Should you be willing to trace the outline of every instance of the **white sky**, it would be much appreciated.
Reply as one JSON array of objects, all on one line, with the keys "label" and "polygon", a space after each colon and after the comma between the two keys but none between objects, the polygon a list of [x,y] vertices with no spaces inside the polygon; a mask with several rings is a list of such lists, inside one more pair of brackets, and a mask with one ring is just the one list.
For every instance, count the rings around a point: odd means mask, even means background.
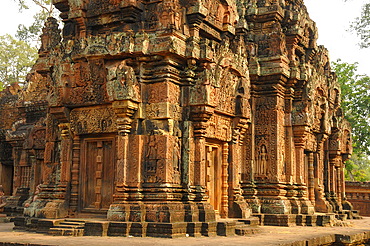
[{"label": "white sky", "polygon": [[339,57],[342,61],[351,63],[358,62],[358,72],[361,74],[366,74],[370,76],[370,48],[364,49],[360,49],[358,45],[359,39],[355,34],[348,31],[351,22],[361,14],[361,6],[365,3],[370,1],[368,0],[347,0],[346,2],[343,0],[305,0],[306,5],[311,19],[315,21],[318,28],[319,34],[318,44],[324,45],[329,51],[331,60],[336,61]]},{"label": "white sky", "polygon": [[[362,4],[370,0],[349,0],[346,2],[343,0],[305,0],[305,2],[311,18],[316,22],[319,32],[319,37],[318,44],[322,44],[329,49],[331,60],[335,61],[339,58],[343,61],[351,63],[358,61],[359,65],[358,73],[370,75],[370,48],[366,49],[359,49],[358,44],[359,40],[356,35],[347,31],[349,28],[350,22],[360,15]],[[18,7],[14,0],[1,0],[0,7],[0,35],[3,35],[7,33],[14,35],[17,29],[18,24],[30,24],[32,21],[33,11],[23,11],[22,13],[18,13]]]}]

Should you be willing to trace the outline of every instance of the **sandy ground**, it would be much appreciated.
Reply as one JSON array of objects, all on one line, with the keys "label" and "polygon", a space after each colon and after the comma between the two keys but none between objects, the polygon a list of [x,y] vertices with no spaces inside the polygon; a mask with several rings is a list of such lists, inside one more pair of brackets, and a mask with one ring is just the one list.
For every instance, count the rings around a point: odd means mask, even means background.
[{"label": "sandy ground", "polygon": [[42,234],[19,231],[13,231],[13,223],[0,223],[0,242],[17,243],[28,243],[42,245],[88,246],[103,245],[146,245],[150,246],[161,245],[181,246],[196,245],[254,245],[258,246],[277,245],[296,245],[304,242],[306,246],[306,241],[311,240],[310,245],[318,245],[320,241],[332,240],[335,234],[343,234],[348,235],[359,234],[363,234],[370,231],[370,217],[365,217],[361,220],[351,220],[352,227],[279,227],[267,226],[261,227],[261,232],[257,234],[248,236],[216,237],[181,238],[171,239],[153,238],[115,237],[92,237],[88,236],[82,237],[51,236]]}]

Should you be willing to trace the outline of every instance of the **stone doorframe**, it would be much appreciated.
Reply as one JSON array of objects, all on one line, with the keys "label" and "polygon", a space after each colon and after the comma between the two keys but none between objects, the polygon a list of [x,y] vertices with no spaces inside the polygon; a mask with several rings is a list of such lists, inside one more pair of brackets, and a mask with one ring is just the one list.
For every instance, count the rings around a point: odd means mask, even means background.
[{"label": "stone doorframe", "polygon": [[[87,136],[81,139],[82,149],[80,157],[80,169],[79,179],[80,183],[79,196],[79,207],[78,211],[83,212],[98,212],[107,211],[111,203],[113,203],[113,197],[115,184],[116,150],[116,139],[114,135],[108,134],[110,135],[94,136],[96,135]],[[94,144],[96,145],[94,149]]]},{"label": "stone doorframe", "polygon": [[228,158],[229,151],[228,147],[228,143],[216,141],[208,140],[205,145],[206,149],[205,174],[206,185],[208,198],[208,201],[214,208],[216,215],[226,219],[228,212],[228,165],[229,167]]},{"label": "stone doorframe", "polygon": [[[83,143],[86,139],[91,140],[98,139],[102,140],[106,139],[110,139],[116,143],[117,140],[115,134],[101,134],[97,135],[85,135],[87,136],[79,135],[74,135],[72,147],[72,152],[73,158],[71,172],[71,182],[70,205],[70,209],[71,215],[75,215],[76,213],[87,212],[82,210],[81,199],[82,194],[81,183],[81,178],[82,172],[81,168],[83,163],[82,156],[84,153],[83,147]],[[113,144],[114,151],[114,155],[116,155],[116,144]],[[116,177],[112,177],[113,181]],[[114,189],[112,195],[112,197],[114,193]],[[115,166],[115,161],[114,164]],[[114,175],[115,176],[115,172]]]}]

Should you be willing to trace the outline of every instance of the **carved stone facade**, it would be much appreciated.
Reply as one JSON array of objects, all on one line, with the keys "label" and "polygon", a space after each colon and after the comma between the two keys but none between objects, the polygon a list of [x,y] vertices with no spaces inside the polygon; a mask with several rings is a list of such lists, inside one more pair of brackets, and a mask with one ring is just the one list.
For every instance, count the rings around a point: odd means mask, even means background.
[{"label": "carved stone facade", "polygon": [[[211,228],[217,218],[247,218],[256,214],[262,219],[271,215],[292,218],[296,216],[315,218],[315,212],[325,213],[342,212],[345,207],[343,163],[351,153],[350,127],[343,117],[340,107],[340,90],[335,74],[331,72],[327,49],[316,45],[317,33],[315,24],[309,17],[302,0],[237,0],[148,1],[140,0],[53,0],[54,5],[60,10],[64,25],[61,36],[54,19],[49,19],[44,30],[39,58],[29,77],[29,84],[18,101],[20,118],[13,126],[3,126],[7,133],[6,143],[12,144],[14,173],[13,188],[28,188],[31,195],[38,185],[41,191],[33,203],[25,209],[25,215],[43,218],[77,217],[105,213],[109,221],[172,223],[206,223]],[[274,223],[265,218],[265,224]]]},{"label": "carved stone facade", "polygon": [[345,183],[346,197],[348,201],[352,204],[353,208],[360,211],[362,216],[370,216],[370,183],[368,182],[356,182],[346,181]]}]

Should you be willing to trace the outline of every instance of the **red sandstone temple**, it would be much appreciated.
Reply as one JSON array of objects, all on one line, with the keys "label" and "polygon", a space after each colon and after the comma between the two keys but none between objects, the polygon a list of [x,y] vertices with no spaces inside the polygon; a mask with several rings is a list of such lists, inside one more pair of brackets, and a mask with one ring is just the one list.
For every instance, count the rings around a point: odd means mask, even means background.
[{"label": "red sandstone temple", "polygon": [[256,217],[265,225],[321,225],[353,215],[351,204],[346,201],[344,187],[344,162],[351,154],[350,126],[344,119],[340,104],[340,87],[331,69],[327,49],[316,44],[317,30],[301,0],[52,0],[64,24],[61,32],[55,19],[49,18],[43,30],[39,58],[28,76],[28,86],[22,90],[13,86],[3,91],[0,100],[0,181],[9,197],[5,213],[21,215],[16,220],[16,226],[59,221],[50,219],[100,217],[109,222],[109,228],[137,226],[146,235],[170,236],[183,233],[208,235],[214,232],[220,218],[237,218],[246,222]]}]

